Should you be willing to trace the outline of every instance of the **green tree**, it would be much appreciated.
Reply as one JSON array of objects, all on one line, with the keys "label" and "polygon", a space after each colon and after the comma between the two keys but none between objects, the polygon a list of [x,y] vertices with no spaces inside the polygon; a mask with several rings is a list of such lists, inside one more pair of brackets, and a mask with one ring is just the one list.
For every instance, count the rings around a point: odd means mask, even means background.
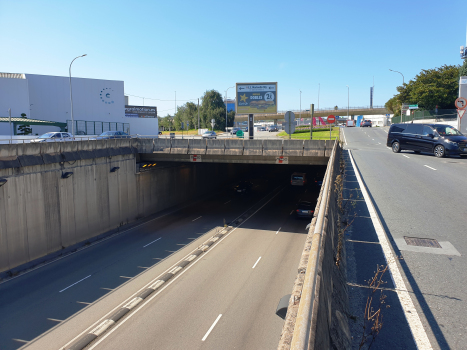
[{"label": "green tree", "polygon": [[[30,127],[31,126],[26,124],[22,124],[18,126],[19,133],[18,131],[17,135],[27,135],[32,134],[32,128]],[[26,115],[27,114],[23,113],[21,114],[21,118],[23,118],[27,119]]]},{"label": "green tree", "polygon": [[467,76],[467,59],[465,59],[463,64],[459,69],[459,77],[462,76]]},{"label": "green tree", "polygon": [[226,125],[225,121],[226,113],[226,107],[221,94],[215,90],[206,91],[202,98],[202,102],[200,114],[201,123],[201,127],[211,129],[211,120],[214,119],[215,121],[215,129],[221,130],[225,130]]},{"label": "green tree", "polygon": [[198,109],[197,105],[192,102],[187,102],[187,103],[177,108],[177,113],[174,118],[174,124],[178,131],[180,130],[182,121],[184,125],[186,131],[186,123],[188,123],[190,129],[197,129],[198,125],[197,121],[198,119]]},{"label": "green tree", "polygon": [[423,70],[412,80],[407,84],[397,87],[398,94],[386,102],[385,107],[396,115],[400,115],[401,107],[401,103],[412,104],[418,104],[420,109],[433,110],[437,106],[441,109],[455,109],[454,102],[458,96],[458,88],[459,66],[451,65],[445,65],[439,68]]},{"label": "green tree", "polygon": [[170,114],[166,114],[168,115],[159,119],[159,126],[164,128],[164,130],[174,130],[174,123],[173,118]]}]

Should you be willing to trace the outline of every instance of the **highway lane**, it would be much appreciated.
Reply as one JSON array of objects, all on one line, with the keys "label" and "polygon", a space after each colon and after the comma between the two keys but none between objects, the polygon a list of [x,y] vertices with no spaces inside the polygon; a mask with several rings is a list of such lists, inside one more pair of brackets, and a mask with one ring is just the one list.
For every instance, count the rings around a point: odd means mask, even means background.
[{"label": "highway lane", "polygon": [[116,326],[103,337],[88,349],[265,349],[274,349],[277,345],[284,321],[274,314],[278,302],[282,296],[289,293],[294,280],[306,237],[305,227],[308,221],[295,218],[293,211],[299,200],[316,200],[318,192],[289,186],[267,205],[222,241],[163,292],[151,300],[135,314]]},{"label": "highway lane", "polygon": [[[353,157],[380,215],[380,218],[397,254],[403,257],[399,262],[408,287],[412,292],[412,299],[419,314],[424,328],[434,349],[464,349],[465,316],[467,309],[467,294],[464,281],[466,277],[467,263],[464,258],[467,253],[467,239],[465,235],[465,214],[467,206],[467,189],[465,185],[465,174],[467,170],[467,160],[456,157],[439,159],[430,154],[418,154],[408,151],[395,154],[386,147],[387,128],[344,128],[346,148],[351,150]],[[443,248],[414,247],[406,244],[404,237],[411,237],[437,239]]]},{"label": "highway lane", "polygon": [[[114,291],[140,277],[147,271],[154,267],[156,273],[163,270],[172,256],[177,257],[177,252],[201,240],[202,235],[217,226],[223,226],[224,219],[228,222],[236,217],[270,191],[276,184],[258,175],[254,180],[255,188],[250,196],[236,196],[230,187],[209,197],[127,231],[40,268],[0,284],[0,348],[6,350],[18,348],[53,328],[62,324],[66,319],[82,312],[85,308],[106,297],[112,300],[107,307],[117,304],[122,296],[114,297]],[[136,283],[126,290],[127,295],[145,283],[146,278],[140,278],[141,282]]]}]

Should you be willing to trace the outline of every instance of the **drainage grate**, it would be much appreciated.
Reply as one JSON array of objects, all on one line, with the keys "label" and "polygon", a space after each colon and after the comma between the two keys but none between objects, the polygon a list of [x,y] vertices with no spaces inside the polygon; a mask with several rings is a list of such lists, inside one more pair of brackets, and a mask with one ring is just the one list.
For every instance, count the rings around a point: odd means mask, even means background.
[{"label": "drainage grate", "polygon": [[418,246],[423,247],[438,248],[442,248],[438,242],[437,240],[433,239],[422,238],[410,237],[404,237],[405,241],[406,241],[407,245]]}]

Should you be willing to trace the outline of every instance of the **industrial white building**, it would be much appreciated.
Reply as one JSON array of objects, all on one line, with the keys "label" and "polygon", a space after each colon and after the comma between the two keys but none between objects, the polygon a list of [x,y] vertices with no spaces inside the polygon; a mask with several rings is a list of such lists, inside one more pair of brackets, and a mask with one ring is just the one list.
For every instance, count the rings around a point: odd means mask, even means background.
[{"label": "industrial white building", "polygon": [[[75,122],[75,134],[84,135],[99,134],[104,131],[111,130],[122,130],[131,134],[158,135],[158,117],[139,117],[135,114],[125,114],[124,81],[77,78],[72,77],[73,107],[73,118]],[[69,77],[50,76],[33,74],[0,73],[0,117],[8,117],[8,110],[11,109],[11,117],[21,117],[22,112],[26,114],[28,118],[57,122],[68,123],[68,131],[71,132],[71,117],[70,86]],[[31,125],[33,135],[40,134],[50,131],[60,131],[59,127],[52,126],[41,126]],[[8,123],[0,123],[0,135],[10,135],[11,131]]]}]

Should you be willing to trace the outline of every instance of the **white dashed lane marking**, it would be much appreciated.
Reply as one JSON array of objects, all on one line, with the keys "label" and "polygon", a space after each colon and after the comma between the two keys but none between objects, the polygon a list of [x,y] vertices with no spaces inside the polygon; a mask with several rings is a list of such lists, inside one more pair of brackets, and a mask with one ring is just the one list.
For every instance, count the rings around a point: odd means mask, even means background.
[{"label": "white dashed lane marking", "polygon": [[216,319],[212,325],[202,339],[202,341],[205,341],[207,337],[208,337],[210,333],[213,329],[219,320],[222,316],[222,314],[220,314]]},{"label": "white dashed lane marking", "polygon": [[254,269],[260,260],[261,258],[260,256],[257,261],[255,263],[252,268]]},{"label": "white dashed lane marking", "polygon": [[191,221],[193,222],[203,217],[201,216],[197,218]]},{"label": "white dashed lane marking", "polygon": [[423,165],[426,167],[432,170],[438,170],[427,165]]},{"label": "white dashed lane marking", "polygon": [[76,282],[65,288],[58,292],[60,293],[75,285],[88,278],[92,276],[90,275]]},{"label": "white dashed lane marking", "polygon": [[403,155],[404,157],[409,158],[411,158],[405,155]]},{"label": "white dashed lane marking", "polygon": [[161,239],[161,237],[149,243],[142,247],[144,248],[157,241]]}]

